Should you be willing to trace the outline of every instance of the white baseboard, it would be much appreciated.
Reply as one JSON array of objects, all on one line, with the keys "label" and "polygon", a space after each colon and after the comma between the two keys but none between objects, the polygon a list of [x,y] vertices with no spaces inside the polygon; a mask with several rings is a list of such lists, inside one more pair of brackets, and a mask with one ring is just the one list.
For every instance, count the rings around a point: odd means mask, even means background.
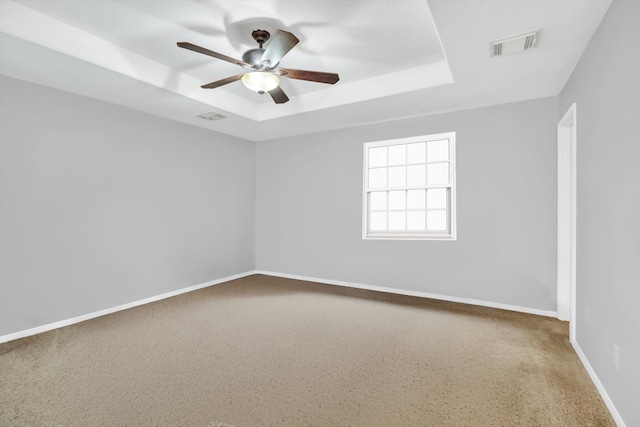
[{"label": "white baseboard", "polygon": [[472,299],[415,291],[356,283],[304,276],[275,272],[269,271],[255,270],[252,274],[259,274],[327,284],[353,288],[411,296],[475,305],[525,313],[539,315],[549,317],[557,317],[557,312],[553,311],[549,311],[532,308]]},{"label": "white baseboard", "polygon": [[615,421],[618,427],[627,427],[623,420],[598,377],[581,348],[575,339],[571,339],[571,343],[575,351],[597,389]]},{"label": "white baseboard", "polygon": [[168,298],[207,287],[248,276],[258,274],[315,282],[346,287],[412,296],[469,304],[552,317],[556,317],[556,312],[484,301],[408,290],[341,281],[260,270],[254,270],[230,276],[155,296],[71,318],[6,335],[0,336],[0,343],[2,343],[52,330],[116,312]]},{"label": "white baseboard", "polygon": [[0,343],[2,343],[52,330],[116,312],[164,299],[218,284],[255,274],[254,270],[218,279],[189,287],[169,292],[159,295],[120,305],[64,320],[9,334],[0,337]]},{"label": "white baseboard", "polygon": [[[433,299],[495,308],[550,317],[558,317],[556,312],[479,300],[414,291],[320,278],[259,270],[253,270],[200,284],[106,309],[64,320],[2,336],[0,336],[0,343],[6,342],[74,324],[87,320],[135,307],[222,283],[256,274],[300,280],[360,289]],[[627,427],[576,340],[572,338],[571,343],[581,361],[612,415],[618,427]]]},{"label": "white baseboard", "polygon": [[157,301],[225,282],[256,274],[266,275],[327,284],[360,289],[433,299],[482,306],[550,317],[558,317],[556,312],[493,302],[408,290],[349,282],[306,276],[259,270],[253,270],[170,292],[87,314],[37,327],[2,336],[0,336],[0,343],[9,341],[33,335],[62,327],[130,308]]}]

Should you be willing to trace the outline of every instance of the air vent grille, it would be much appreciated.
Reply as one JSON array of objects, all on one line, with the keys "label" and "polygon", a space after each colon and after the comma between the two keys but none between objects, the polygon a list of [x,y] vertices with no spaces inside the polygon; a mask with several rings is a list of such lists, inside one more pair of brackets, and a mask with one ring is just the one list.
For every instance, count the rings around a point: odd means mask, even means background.
[{"label": "air vent grille", "polygon": [[499,56],[521,52],[534,47],[537,43],[540,31],[534,31],[497,40],[490,42],[490,56]]},{"label": "air vent grille", "polygon": [[207,120],[212,121],[220,120],[225,118],[228,117],[221,114],[213,112],[208,112],[198,115],[197,117]]}]

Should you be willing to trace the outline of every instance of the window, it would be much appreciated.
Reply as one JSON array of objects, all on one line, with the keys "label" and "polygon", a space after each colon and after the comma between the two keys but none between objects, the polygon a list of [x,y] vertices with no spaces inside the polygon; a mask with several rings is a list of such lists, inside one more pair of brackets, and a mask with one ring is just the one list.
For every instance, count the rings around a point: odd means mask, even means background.
[{"label": "window", "polygon": [[456,240],[455,213],[455,132],[364,143],[364,192],[363,215],[363,239],[427,239]]}]

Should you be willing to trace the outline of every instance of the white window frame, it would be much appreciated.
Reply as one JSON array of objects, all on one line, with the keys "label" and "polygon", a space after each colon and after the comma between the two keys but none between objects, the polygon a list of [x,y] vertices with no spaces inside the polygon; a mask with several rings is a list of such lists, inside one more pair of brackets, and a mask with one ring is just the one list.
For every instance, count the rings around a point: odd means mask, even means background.
[{"label": "white window frame", "polygon": [[[456,240],[456,155],[455,145],[456,139],[455,131],[444,133],[370,142],[364,143],[363,168],[363,216],[362,220],[363,228],[363,239],[370,240]],[[449,139],[449,174],[450,178],[448,184],[412,186],[376,188],[369,188],[368,184],[369,170],[369,148],[388,147],[396,145],[433,141]],[[369,193],[377,191],[423,189],[448,188],[447,210],[447,231],[369,231]]]}]

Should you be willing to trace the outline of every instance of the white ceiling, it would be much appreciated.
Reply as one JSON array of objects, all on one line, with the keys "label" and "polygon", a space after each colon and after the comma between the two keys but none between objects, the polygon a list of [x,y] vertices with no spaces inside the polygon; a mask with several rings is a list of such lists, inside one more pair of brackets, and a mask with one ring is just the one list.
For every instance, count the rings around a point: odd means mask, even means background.
[{"label": "white ceiling", "polygon": [[[377,122],[557,95],[564,85],[612,0],[335,0],[0,0],[0,73],[106,101],[197,126],[256,141]],[[200,89],[200,85],[243,72],[242,67],[176,47],[177,41],[187,41],[239,59],[244,51],[257,46],[250,33],[258,27],[274,34],[279,29],[291,30],[301,41],[281,62],[282,67],[340,73],[340,80],[335,86],[288,79],[280,84],[291,100],[286,104],[275,105],[269,96],[252,93],[237,82],[212,90]],[[511,56],[489,58],[489,41],[539,28],[541,32],[537,48]],[[229,117],[214,123],[195,117],[211,110]]]}]

